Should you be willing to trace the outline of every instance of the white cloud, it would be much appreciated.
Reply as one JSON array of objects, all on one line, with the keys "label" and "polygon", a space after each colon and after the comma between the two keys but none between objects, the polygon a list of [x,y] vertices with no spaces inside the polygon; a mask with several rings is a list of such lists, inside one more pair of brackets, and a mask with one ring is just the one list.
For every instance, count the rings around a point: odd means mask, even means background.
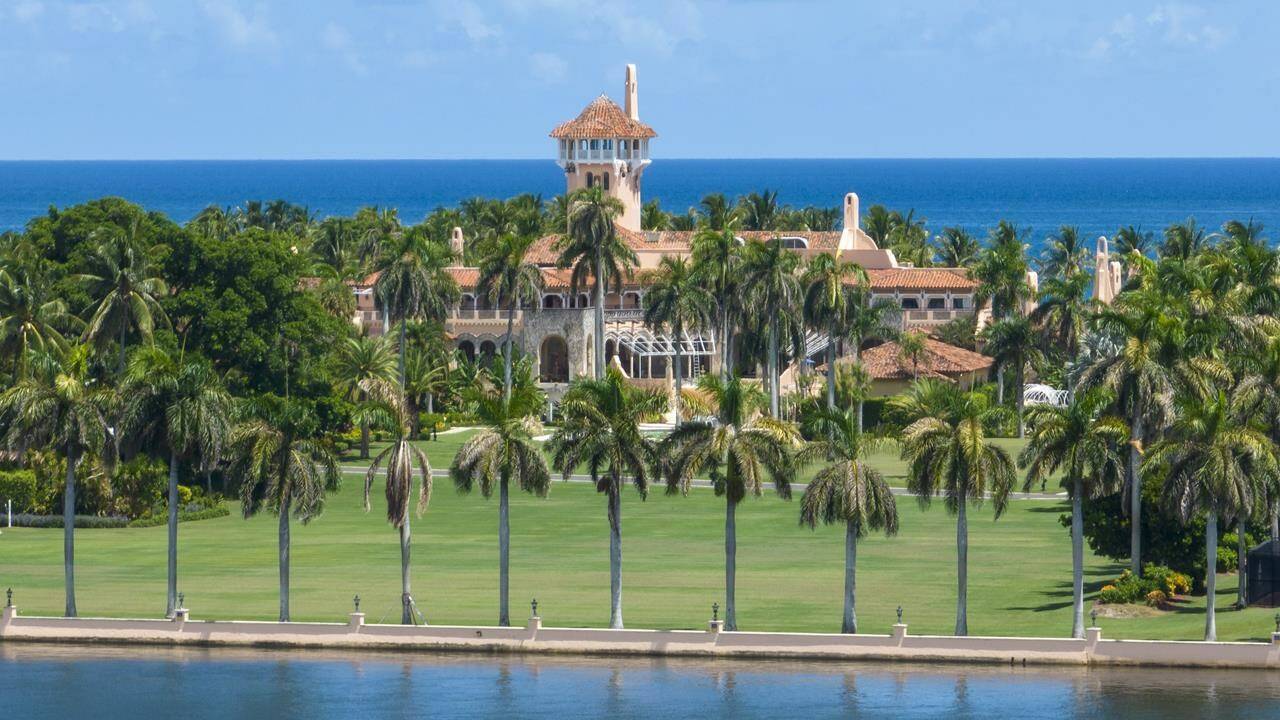
[{"label": "white cloud", "polygon": [[506,6],[518,16],[554,14],[561,19],[555,26],[565,28],[568,33],[578,32],[598,36],[608,32],[623,47],[644,49],[664,55],[671,55],[681,41],[702,39],[702,11],[694,0],[666,0],[662,2],[651,1],[642,3],[604,2],[597,0],[507,0]]},{"label": "white cloud", "polygon": [[532,72],[538,79],[548,83],[558,83],[563,81],[566,75],[568,67],[564,59],[554,53],[540,52],[535,52],[530,57]]},{"label": "white cloud", "polygon": [[228,41],[235,45],[244,46],[274,46],[279,39],[267,23],[264,9],[260,6],[255,8],[251,17],[242,12],[238,5],[230,0],[202,0],[201,7],[205,14],[218,25],[221,31]]},{"label": "white cloud", "polygon": [[471,42],[479,42],[496,38],[502,34],[501,27],[489,21],[479,6],[468,0],[447,0],[436,7],[440,17],[447,25],[459,27]]},{"label": "white cloud", "polygon": [[71,29],[76,32],[86,33],[101,32],[119,32],[125,28],[125,23],[111,8],[102,3],[78,3],[67,6],[67,10]]},{"label": "white cloud", "polygon": [[1173,2],[1157,5],[1140,21],[1130,12],[1115,20],[1105,34],[1097,38],[1085,53],[1088,58],[1104,60],[1117,53],[1136,55],[1146,47],[1161,46],[1183,49],[1215,50],[1225,44],[1234,34],[1234,29],[1207,22],[1205,8],[1185,3]]},{"label": "white cloud", "polygon": [[345,28],[331,21],[323,29],[321,37],[322,44],[327,48],[339,54],[350,68],[358,74],[366,74],[368,69],[359,55],[352,46],[350,35]]},{"label": "white cloud", "polygon": [[13,14],[16,19],[21,22],[29,22],[40,16],[44,12],[44,7],[43,3],[35,0],[30,0],[17,3],[13,8]]}]

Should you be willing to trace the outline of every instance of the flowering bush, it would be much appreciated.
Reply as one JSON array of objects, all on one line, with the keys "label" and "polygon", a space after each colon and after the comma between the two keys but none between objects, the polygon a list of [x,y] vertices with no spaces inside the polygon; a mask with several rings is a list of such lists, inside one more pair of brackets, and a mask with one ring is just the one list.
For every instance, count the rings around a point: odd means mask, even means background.
[{"label": "flowering bush", "polygon": [[1099,602],[1109,604],[1129,604],[1143,602],[1152,607],[1165,607],[1173,596],[1189,592],[1191,588],[1191,579],[1186,575],[1163,566],[1147,565],[1141,578],[1135,576],[1127,569],[1114,581],[1102,587],[1097,598]]}]

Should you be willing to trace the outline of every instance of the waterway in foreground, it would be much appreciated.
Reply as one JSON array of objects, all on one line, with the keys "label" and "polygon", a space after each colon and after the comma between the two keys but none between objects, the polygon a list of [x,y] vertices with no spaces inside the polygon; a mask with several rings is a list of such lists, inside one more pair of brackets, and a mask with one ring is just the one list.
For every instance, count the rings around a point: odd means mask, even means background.
[{"label": "waterway in foreground", "polygon": [[722,660],[594,658],[452,654],[347,653],[228,649],[181,649],[0,644],[0,716],[8,718],[95,718],[101,720],[152,718],[330,719],[337,718],[632,718],[1161,718],[1270,718],[1280,716],[1280,675],[1274,672],[1109,668],[983,666]]}]

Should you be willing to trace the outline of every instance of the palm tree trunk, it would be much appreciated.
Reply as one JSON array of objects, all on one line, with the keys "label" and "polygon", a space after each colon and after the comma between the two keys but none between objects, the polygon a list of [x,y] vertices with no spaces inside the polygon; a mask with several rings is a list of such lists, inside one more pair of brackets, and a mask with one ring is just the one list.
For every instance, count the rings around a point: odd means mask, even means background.
[{"label": "palm tree trunk", "polygon": [[1215,512],[1210,511],[1207,518],[1206,527],[1206,575],[1205,579],[1206,591],[1206,608],[1205,641],[1216,641],[1216,596],[1216,569],[1218,536],[1217,517]]},{"label": "palm tree trunk", "polygon": [[1078,475],[1073,481],[1071,528],[1072,539],[1073,581],[1073,618],[1072,637],[1078,639],[1084,638],[1083,560],[1083,547],[1082,484]]},{"label": "palm tree trunk", "polygon": [[1025,439],[1024,405],[1025,401],[1023,389],[1024,387],[1024,364],[1020,362],[1015,374],[1016,382],[1015,395],[1015,399],[1017,419],[1017,430],[1019,439]]},{"label": "palm tree trunk", "polygon": [[399,330],[399,356],[398,360],[399,386],[402,394],[406,385],[406,329],[407,323],[405,318],[401,318]]},{"label": "palm tree trunk", "polygon": [[[859,392],[857,403],[857,428],[860,435],[864,429],[864,400],[863,393]],[[855,362],[860,371],[862,367],[861,358],[861,342],[859,338],[854,338],[855,348],[854,354]]]},{"label": "palm tree trunk", "polygon": [[608,512],[610,528],[610,572],[611,592],[610,629],[623,629],[622,602],[622,548],[620,510],[620,487],[621,479],[615,472],[608,494]]},{"label": "palm tree trunk", "polygon": [[402,586],[402,616],[401,623],[405,625],[413,625],[415,620],[413,613],[412,599],[410,581],[410,565],[411,543],[410,513],[406,504],[403,521],[399,530],[401,556]]},{"label": "palm tree trunk", "polygon": [[[366,419],[362,419],[360,424],[361,440],[360,459],[369,459],[370,429]],[[362,404],[367,401],[367,392],[362,390],[359,397]]]},{"label": "palm tree trunk", "polygon": [[834,331],[830,335],[827,348],[827,405],[828,409],[834,409],[836,404],[835,400],[836,380],[836,371],[835,367],[836,361],[836,341]]},{"label": "palm tree trunk", "polygon": [[1270,541],[1280,541],[1280,500],[1273,500],[1271,504],[1270,531]]},{"label": "palm tree trunk", "polygon": [[770,323],[769,332],[769,344],[768,373],[770,385],[770,405],[771,417],[778,420],[780,412],[780,400],[778,364],[779,366],[778,333],[776,316]]},{"label": "palm tree trunk", "polygon": [[724,629],[730,631],[737,631],[736,618],[735,587],[736,583],[736,503],[726,495],[725,544],[725,576],[726,580],[725,603],[725,622]]},{"label": "palm tree trunk", "polygon": [[1139,409],[1135,408],[1131,421],[1131,442],[1129,452],[1130,494],[1131,552],[1131,572],[1134,576],[1141,577],[1141,483],[1140,468],[1141,458],[1139,447],[1143,438],[1143,418]]},{"label": "palm tree trunk", "polygon": [[842,633],[851,634],[857,633],[857,624],[855,604],[856,600],[856,549],[857,537],[855,524],[846,521],[845,546],[845,565],[844,606],[842,622]]},{"label": "palm tree trunk", "polygon": [[64,553],[65,617],[77,617],[75,594],[74,567],[74,539],[76,470],[79,460],[78,453],[69,449],[67,455],[67,468],[64,492],[64,509],[63,513],[64,531]]},{"label": "palm tree trunk", "polygon": [[119,344],[118,359],[118,376],[123,377],[126,366],[126,334],[127,324],[122,323],[119,333],[118,344]]},{"label": "palm tree trunk", "polygon": [[1004,381],[1004,369],[1003,365],[997,366],[997,404],[1003,406],[1005,402]]},{"label": "palm tree trunk", "polygon": [[1248,578],[1247,553],[1247,518],[1242,515],[1239,519],[1237,528],[1238,578],[1238,590],[1237,607],[1242,609],[1248,606],[1247,582]]},{"label": "palm tree trunk", "polygon": [[500,482],[499,495],[499,525],[500,599],[499,626],[505,627],[510,625],[509,609],[509,506],[508,480],[505,473]]},{"label": "palm tree trunk", "polygon": [[179,502],[178,485],[178,459],[176,453],[171,452],[169,463],[168,492],[168,527],[167,594],[166,617],[172,617],[177,606],[178,506]]},{"label": "palm tree trunk", "polygon": [[504,402],[509,402],[512,394],[512,367],[513,355],[512,348],[514,317],[517,304],[514,298],[508,304],[508,310],[507,327],[505,339],[504,358]]},{"label": "palm tree trunk", "polygon": [[290,531],[289,518],[290,500],[286,498],[281,504],[279,511],[278,544],[279,562],[279,622],[290,622],[289,600],[290,548]]},{"label": "palm tree trunk", "polygon": [[962,497],[958,504],[957,525],[957,549],[958,591],[955,630],[955,636],[967,636],[967,565],[968,533],[966,509],[967,501]]},{"label": "palm tree trunk", "polygon": [[595,258],[594,275],[594,334],[594,353],[595,357],[594,370],[595,380],[603,379],[605,370],[604,313],[604,285],[602,279],[602,273],[603,263],[598,254]]},{"label": "palm tree trunk", "polygon": [[675,399],[674,407],[675,411],[675,424],[677,427],[681,424],[682,418],[683,401],[682,392],[682,377],[683,373],[681,344],[683,328],[678,324],[673,329],[675,337],[674,342],[674,351],[675,365],[674,369]]}]

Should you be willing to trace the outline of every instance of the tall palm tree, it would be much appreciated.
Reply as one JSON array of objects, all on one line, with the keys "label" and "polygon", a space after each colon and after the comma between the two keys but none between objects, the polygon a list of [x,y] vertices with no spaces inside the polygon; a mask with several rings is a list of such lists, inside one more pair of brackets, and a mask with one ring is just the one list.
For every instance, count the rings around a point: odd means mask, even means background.
[{"label": "tall palm tree", "polygon": [[550,488],[550,473],[544,456],[537,442],[533,440],[533,432],[537,425],[535,417],[545,404],[545,398],[534,383],[530,364],[523,360],[517,368],[512,393],[509,398],[486,377],[470,393],[483,429],[468,439],[458,450],[449,470],[458,491],[468,493],[477,486],[484,497],[489,499],[496,488],[499,498],[499,626],[510,626],[509,601],[509,562],[510,548],[509,491],[512,484],[526,492],[545,498]]},{"label": "tall palm tree", "polygon": [[33,350],[57,356],[64,355],[69,346],[62,329],[75,329],[84,323],[68,312],[66,303],[54,295],[51,279],[28,263],[13,263],[8,267],[0,268],[0,344],[14,360],[15,376],[19,379],[27,378],[29,353]]},{"label": "tall palm tree", "polygon": [[993,410],[986,396],[977,392],[960,393],[953,390],[943,414],[917,420],[905,429],[901,440],[902,458],[908,462],[908,490],[918,498],[921,507],[928,507],[934,495],[942,494],[947,512],[957,517],[957,538],[958,590],[955,635],[967,635],[967,570],[968,536],[967,505],[979,506],[989,495],[997,520],[1007,507],[1009,493],[1016,478],[1015,465],[1006,450],[987,441],[983,426]]},{"label": "tall palm tree", "polygon": [[1037,364],[1043,355],[1039,349],[1038,336],[1030,320],[1023,317],[1010,317],[999,321],[990,326],[984,331],[985,339],[984,352],[994,358],[997,371],[1012,368],[1015,376],[1015,401],[1018,438],[1025,438],[1024,410],[1025,406],[1024,389],[1024,379],[1027,366]]},{"label": "tall palm tree", "polygon": [[742,228],[746,230],[757,231],[764,231],[777,229],[779,217],[779,207],[777,201],[778,192],[766,189],[760,192],[752,192],[739,199],[737,212]]},{"label": "tall palm tree", "polygon": [[1122,263],[1128,264],[1130,256],[1136,253],[1140,256],[1146,256],[1153,245],[1153,234],[1149,231],[1144,231],[1138,226],[1129,225],[1118,229],[1114,236],[1115,251],[1120,257]]},{"label": "tall palm tree", "polygon": [[1228,390],[1210,385],[1206,390],[1187,393],[1180,397],[1177,415],[1163,439],[1154,445],[1143,463],[1142,472],[1162,479],[1164,498],[1185,522],[1196,516],[1203,516],[1206,522],[1206,608],[1205,641],[1216,641],[1216,578],[1218,523],[1220,518],[1229,523],[1232,519],[1251,512],[1262,493],[1260,477],[1274,475],[1277,461],[1275,445],[1262,433],[1246,424],[1232,412],[1232,400]]},{"label": "tall palm tree", "polygon": [[1160,258],[1171,258],[1183,260],[1188,260],[1208,246],[1210,239],[1205,230],[1199,226],[1192,218],[1182,223],[1176,223],[1168,226],[1164,232],[1164,239],[1159,251]]},{"label": "tall palm tree", "polygon": [[920,331],[909,331],[900,335],[898,339],[899,351],[897,361],[911,365],[912,371],[912,381],[919,381],[919,367],[926,354],[926,335]]},{"label": "tall palm tree", "polygon": [[6,442],[11,447],[43,446],[62,456],[66,465],[63,505],[64,551],[65,616],[77,616],[74,574],[74,536],[77,470],[82,460],[90,454],[104,453],[104,460],[110,461],[112,446],[106,439],[109,432],[106,416],[107,409],[113,403],[111,390],[95,383],[90,375],[88,347],[75,345],[60,361],[45,355],[36,372],[16,383],[0,396],[0,414],[10,419]]},{"label": "tall palm tree", "polygon": [[1128,497],[1127,511],[1131,525],[1130,571],[1135,575],[1141,574],[1141,460],[1146,442],[1172,412],[1173,375],[1170,361],[1171,347],[1178,347],[1176,322],[1167,317],[1165,299],[1158,294],[1143,289],[1122,293],[1113,304],[1099,313],[1096,323],[1099,328],[1122,339],[1120,353],[1101,356],[1082,372],[1079,382],[1081,389],[1100,386],[1110,390],[1129,426],[1129,457],[1124,490]]},{"label": "tall palm tree", "polygon": [[635,253],[616,233],[615,220],[624,210],[620,200],[605,193],[601,187],[596,186],[574,192],[569,218],[569,232],[555,244],[560,254],[556,265],[562,268],[572,267],[571,291],[576,295],[589,277],[592,281],[594,318],[593,333],[593,352],[595,379],[603,378],[605,365],[604,318],[604,298],[609,286],[620,286],[626,273],[639,263]]},{"label": "tall palm tree", "polygon": [[1079,353],[1080,343],[1091,315],[1090,304],[1086,296],[1092,279],[1087,273],[1079,272],[1065,278],[1051,277],[1045,280],[1040,291],[1040,303],[1028,316],[1031,324],[1048,338],[1052,338],[1052,346],[1065,349],[1068,360],[1074,361]]},{"label": "tall palm tree", "polygon": [[730,203],[726,196],[720,192],[705,195],[699,203],[698,212],[700,216],[699,225],[713,232],[721,232],[735,229],[739,226],[741,218],[737,210]]},{"label": "tall palm tree", "polygon": [[1071,520],[1073,575],[1073,615],[1072,638],[1084,639],[1083,557],[1083,499],[1100,497],[1115,492],[1123,481],[1124,465],[1116,449],[1128,436],[1124,422],[1105,414],[1113,400],[1104,391],[1095,389],[1089,392],[1074,394],[1066,406],[1037,405],[1029,411],[1033,434],[1019,457],[1019,464],[1027,470],[1024,492],[1060,471],[1064,471],[1062,482],[1072,501]]},{"label": "tall palm tree", "polygon": [[776,238],[767,242],[748,245],[743,264],[743,282],[748,294],[747,302],[768,326],[767,362],[770,391],[770,415],[779,419],[780,388],[780,360],[779,335],[780,325],[799,311],[802,292],[801,283],[797,274],[800,257],[784,245],[781,239]]},{"label": "tall palm tree", "polygon": [[[387,519],[398,531],[400,540],[402,585],[401,590],[402,624],[414,624],[416,605],[412,597],[410,579],[411,523],[409,508],[414,486],[418,486],[417,516],[421,517],[428,505],[432,489],[431,467],[426,454],[410,442],[412,427],[402,393],[393,384],[377,379],[367,379],[362,382],[362,387],[380,412],[379,424],[395,434],[392,442],[374,457],[364,479],[364,508],[367,513],[370,509],[370,494],[373,482],[385,463],[385,496],[387,504]],[[415,464],[418,471],[418,478],[414,478]]]},{"label": "tall palm tree", "polygon": [[862,218],[862,228],[878,247],[887,248],[891,234],[900,217],[897,213],[889,211],[884,205],[877,204],[870,207]]},{"label": "tall palm tree", "polygon": [[670,216],[662,209],[658,200],[654,199],[647,202],[642,206],[641,217],[641,226],[643,230],[650,231],[662,231],[670,229]]},{"label": "tall palm tree", "polygon": [[246,520],[265,509],[278,516],[279,622],[290,622],[290,516],[306,525],[323,512],[326,491],[337,490],[340,480],[336,458],[328,445],[316,437],[317,422],[304,406],[295,401],[272,399],[253,402],[246,410],[246,419],[233,428],[230,438],[228,478],[240,487],[241,509]]},{"label": "tall palm tree", "polygon": [[174,358],[161,349],[153,347],[135,353],[130,361],[122,390],[123,409],[120,426],[121,434],[127,439],[158,454],[168,455],[168,544],[166,616],[172,616],[177,604],[178,535],[179,495],[178,484],[179,468],[183,462],[197,462],[206,467],[217,465],[229,438],[232,400],[215,371],[206,363]]},{"label": "tall palm tree", "polygon": [[934,238],[936,263],[942,267],[965,268],[972,266],[977,259],[981,248],[980,243],[965,229],[958,227],[945,227],[940,236]]},{"label": "tall palm tree", "polygon": [[503,378],[504,396],[509,397],[511,393],[512,376],[514,320],[516,312],[522,305],[537,308],[543,286],[543,276],[538,266],[527,259],[528,252],[537,238],[532,235],[516,235],[506,234],[497,237],[485,244],[481,254],[477,292],[487,297],[498,307],[507,305],[507,325],[504,337],[504,373]]},{"label": "tall palm tree", "polygon": [[[868,286],[859,282],[856,286],[847,289],[847,302],[843,331],[852,346],[855,363],[860,367],[862,362],[862,345],[872,339],[890,339],[899,337],[898,326],[901,311],[892,301],[874,299]],[[858,427],[861,432],[864,413],[864,398],[859,396],[857,402]]]},{"label": "tall palm tree", "polygon": [[1088,251],[1075,226],[1062,225],[1057,233],[1048,237],[1041,255],[1040,267],[1044,276],[1048,278],[1068,279],[1078,274],[1083,274],[1088,264]]},{"label": "tall palm tree", "polygon": [[640,431],[640,423],[666,410],[666,397],[660,393],[631,386],[616,368],[609,368],[603,380],[578,380],[566,392],[560,406],[561,423],[546,446],[552,457],[552,467],[567,479],[581,464],[587,466],[598,491],[606,495],[610,537],[610,628],[623,629],[621,567],[622,563],[621,494],[625,476],[629,476],[642,500],[647,497],[651,469],[658,465],[657,444]]},{"label": "tall palm tree", "polygon": [[364,405],[367,399],[365,383],[372,380],[391,382],[396,378],[396,361],[395,352],[384,336],[380,337],[361,336],[347,339],[334,355],[335,373],[346,387],[346,395],[361,404],[357,409],[357,418],[360,428],[360,459],[368,459],[370,438],[368,414]]},{"label": "tall palm tree", "polygon": [[691,330],[697,332],[710,326],[711,309],[715,302],[714,296],[696,277],[689,262],[684,258],[676,256],[664,256],[660,262],[658,270],[643,298],[645,324],[656,333],[668,329],[671,336],[674,356],[675,412],[676,424],[680,423],[683,410],[683,343],[687,332]]},{"label": "tall palm tree", "polygon": [[889,536],[897,534],[899,518],[895,499],[887,482],[879,471],[867,464],[866,456],[870,443],[861,433],[859,417],[850,409],[840,410],[820,409],[808,421],[812,436],[820,439],[807,445],[798,455],[801,463],[820,462],[824,464],[807,486],[801,500],[800,522],[812,528],[820,521],[826,524],[843,523],[845,527],[845,562],[844,605],[841,633],[856,633],[856,571],[857,541],[872,530],[882,530]]},{"label": "tall palm tree", "polygon": [[425,233],[412,230],[388,235],[380,248],[380,252],[372,268],[379,275],[373,288],[386,309],[390,322],[399,324],[399,385],[404,386],[406,343],[406,323],[410,320],[443,320],[460,295],[457,283],[447,269],[453,259],[450,248],[445,243],[430,239]]},{"label": "tall palm tree", "polygon": [[772,480],[778,497],[789,500],[795,472],[794,451],[800,440],[793,425],[760,413],[761,397],[736,376],[723,383],[717,376],[708,374],[699,379],[699,388],[713,398],[717,409],[715,418],[709,421],[695,420],[680,426],[664,439],[660,448],[669,494],[688,494],[695,473],[707,472],[716,495],[725,498],[725,549],[726,563],[725,630],[737,630],[736,597],[736,507],[748,495],[761,496],[766,477]]},{"label": "tall palm tree", "polygon": [[85,336],[101,352],[113,339],[119,345],[118,374],[123,376],[125,369],[125,348],[127,335],[131,330],[144,340],[150,340],[156,321],[167,324],[167,318],[159,303],[159,298],[168,292],[167,286],[148,256],[142,235],[140,218],[134,218],[127,227],[108,226],[93,233],[94,237],[104,234],[91,257],[91,272],[79,276],[95,299],[95,306],[87,324]]},{"label": "tall palm tree", "polygon": [[988,246],[982,250],[972,272],[979,285],[977,294],[981,302],[990,303],[994,318],[999,319],[1015,314],[1021,314],[1024,303],[1032,297],[1032,291],[1026,280],[1028,267],[1025,255],[1027,232],[1007,221],[1000,221],[990,236]]},{"label": "tall palm tree", "polygon": [[803,315],[811,328],[827,332],[829,340],[827,348],[827,404],[829,409],[835,408],[836,374],[835,364],[837,339],[843,335],[850,311],[850,300],[848,286],[852,284],[866,285],[869,281],[865,270],[855,263],[841,260],[834,254],[822,253],[811,258],[805,272],[805,294],[803,304]]},{"label": "tall palm tree", "polygon": [[726,378],[733,373],[733,331],[737,313],[743,303],[739,295],[743,257],[742,244],[731,230],[704,229],[695,236],[691,244],[693,268],[693,273],[712,294],[717,306],[714,320],[719,337],[721,377]]},{"label": "tall palm tree", "polygon": [[447,354],[444,356],[414,347],[407,358],[406,383],[404,390],[404,400],[412,439],[418,439],[420,434],[419,417],[424,400],[426,404],[426,412],[433,414],[435,397],[448,388],[450,379],[450,366]]},{"label": "tall palm tree", "polygon": [[[1245,360],[1245,367],[1235,396],[1238,406],[1237,412],[1253,419],[1261,430],[1269,436],[1274,444],[1280,445],[1280,338],[1271,338],[1256,348]],[[1271,540],[1280,542],[1280,488],[1275,487],[1276,483],[1268,483],[1267,513],[1271,526]]]},{"label": "tall palm tree", "polygon": [[913,208],[904,216],[897,212],[893,213],[894,217],[888,239],[888,246],[899,260],[917,267],[929,267],[933,254],[933,249],[929,243],[929,238],[925,219],[915,219]]}]

